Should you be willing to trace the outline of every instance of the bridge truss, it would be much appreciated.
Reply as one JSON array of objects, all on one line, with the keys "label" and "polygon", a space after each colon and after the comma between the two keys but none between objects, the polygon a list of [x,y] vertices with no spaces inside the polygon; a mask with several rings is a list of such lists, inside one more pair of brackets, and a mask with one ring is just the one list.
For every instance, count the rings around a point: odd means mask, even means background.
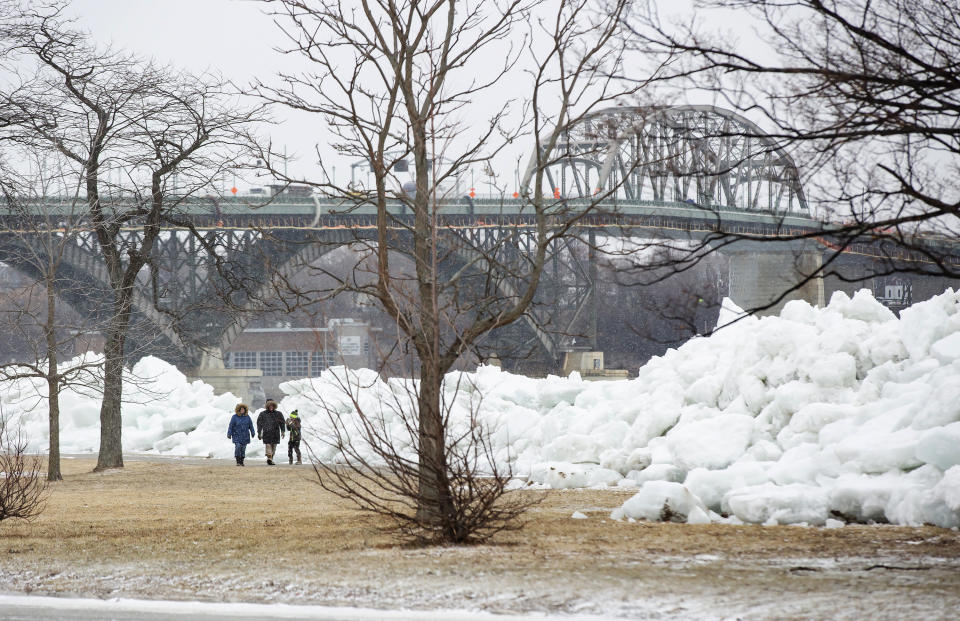
[{"label": "bridge truss", "polygon": [[[712,106],[681,106],[661,108],[610,108],[588,116],[562,136],[552,153],[541,155],[548,163],[543,188],[545,194],[573,198],[607,195],[613,200],[691,203],[707,208],[723,207],[776,214],[809,213],[796,165],[788,154],[756,125],[738,114]],[[532,159],[522,185],[529,186],[537,163]]]}]

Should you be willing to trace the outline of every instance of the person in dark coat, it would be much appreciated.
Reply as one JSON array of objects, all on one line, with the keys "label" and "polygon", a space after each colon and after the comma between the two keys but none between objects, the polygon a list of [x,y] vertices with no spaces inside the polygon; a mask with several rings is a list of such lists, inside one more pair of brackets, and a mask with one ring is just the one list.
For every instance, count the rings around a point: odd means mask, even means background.
[{"label": "person in dark coat", "polygon": [[298,410],[294,410],[286,420],[286,427],[289,432],[288,449],[289,464],[293,465],[293,453],[296,452],[297,459],[296,464],[302,464],[300,447],[301,433],[301,421],[299,417]]},{"label": "person in dark coat", "polygon": [[248,406],[240,402],[235,408],[235,413],[231,418],[227,432],[227,437],[233,441],[235,445],[235,458],[238,466],[244,466],[245,453],[247,446],[254,435],[254,429],[252,420],[248,413]]},{"label": "person in dark coat", "polygon": [[278,411],[276,402],[269,399],[266,403],[266,409],[259,414],[257,421],[257,437],[263,441],[268,465],[274,465],[273,458],[276,448],[280,441],[285,435],[285,422],[282,413]]}]

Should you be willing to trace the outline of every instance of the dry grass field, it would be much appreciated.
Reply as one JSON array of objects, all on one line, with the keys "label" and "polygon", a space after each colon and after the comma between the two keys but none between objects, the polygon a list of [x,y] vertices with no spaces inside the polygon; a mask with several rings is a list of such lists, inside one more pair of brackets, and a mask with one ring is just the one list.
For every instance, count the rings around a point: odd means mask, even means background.
[{"label": "dry grass field", "polygon": [[[133,459],[123,469],[93,474],[94,458],[65,459],[63,481],[52,486],[45,511],[35,522],[0,521],[0,591],[13,593],[383,607],[476,609],[500,612],[592,613],[631,618],[705,618],[731,616],[750,618],[955,618],[960,606],[960,533],[944,529],[879,526],[851,526],[830,530],[818,528],[627,523],[610,521],[609,511],[629,497],[629,492],[587,490],[523,492],[543,495],[523,530],[502,534],[488,545],[421,549],[399,546],[379,530],[383,524],[320,490],[308,466],[266,466],[250,458],[245,469],[219,460]],[[578,509],[590,519],[570,519]]]}]

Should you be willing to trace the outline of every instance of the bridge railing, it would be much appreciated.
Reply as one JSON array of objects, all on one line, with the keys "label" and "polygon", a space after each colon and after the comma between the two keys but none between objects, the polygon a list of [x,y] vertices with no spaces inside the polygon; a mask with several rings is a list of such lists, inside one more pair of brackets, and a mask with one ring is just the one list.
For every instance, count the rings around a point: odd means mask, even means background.
[{"label": "bridge railing", "polygon": [[[362,198],[284,197],[267,198],[241,196],[237,197],[192,197],[184,199],[177,205],[176,212],[182,215],[202,219],[206,226],[220,221],[231,226],[243,225],[264,226],[270,223],[302,225],[311,222],[319,225],[323,219],[338,218],[345,223],[352,218],[369,218],[376,215],[376,206]],[[661,216],[733,223],[737,222],[760,223],[775,226],[816,227],[823,224],[808,217],[794,214],[779,214],[718,205],[704,206],[689,202],[611,199],[597,204],[589,198],[551,198],[546,212],[555,214],[592,207],[595,215],[614,217],[650,217]],[[459,216],[480,218],[501,217],[534,217],[535,209],[523,198],[463,198],[439,202],[439,213],[444,216]],[[0,217],[23,216],[25,211],[36,216],[76,213],[76,204],[66,200],[52,198],[25,203],[16,213],[0,202]],[[411,215],[410,207],[403,200],[391,199],[388,203],[388,212],[398,217]]]}]

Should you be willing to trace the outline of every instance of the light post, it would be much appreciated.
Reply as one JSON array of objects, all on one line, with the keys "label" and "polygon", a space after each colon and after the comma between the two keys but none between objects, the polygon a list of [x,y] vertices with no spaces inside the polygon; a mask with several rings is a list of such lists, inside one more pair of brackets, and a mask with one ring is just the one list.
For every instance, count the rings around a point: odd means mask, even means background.
[{"label": "light post", "polygon": [[520,185],[520,177],[519,173],[520,161],[521,157],[518,157],[516,166],[515,171],[515,190],[519,195]]}]

